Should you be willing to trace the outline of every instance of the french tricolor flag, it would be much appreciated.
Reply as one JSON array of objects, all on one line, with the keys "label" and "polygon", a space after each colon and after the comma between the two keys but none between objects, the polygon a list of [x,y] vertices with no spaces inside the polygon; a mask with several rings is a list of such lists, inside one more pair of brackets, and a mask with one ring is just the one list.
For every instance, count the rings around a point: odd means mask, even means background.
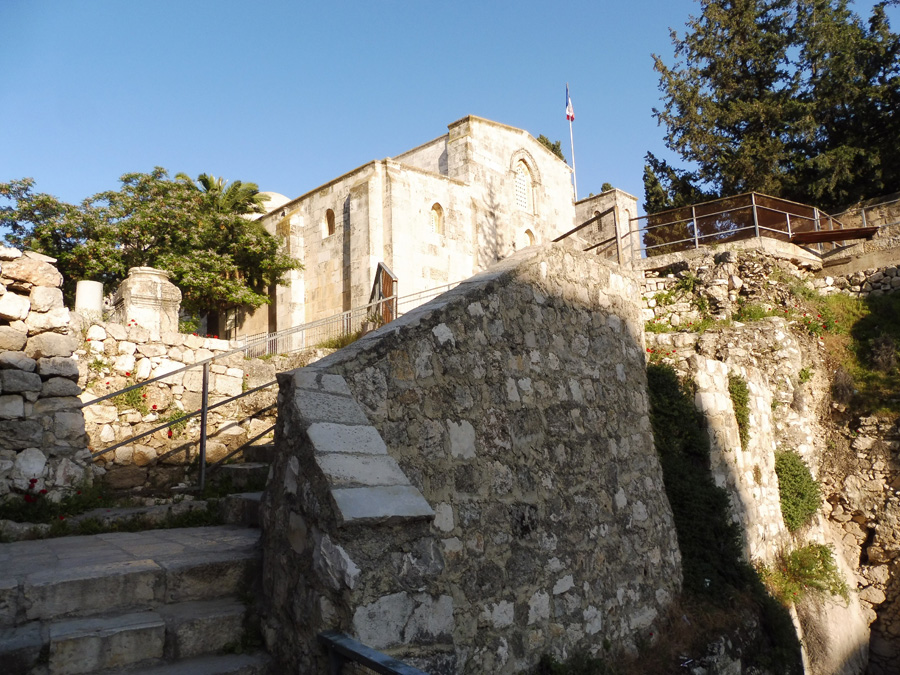
[{"label": "french tricolor flag", "polygon": [[574,121],[574,111],[571,99],[569,95],[568,84],[566,86],[566,118],[570,121]]}]

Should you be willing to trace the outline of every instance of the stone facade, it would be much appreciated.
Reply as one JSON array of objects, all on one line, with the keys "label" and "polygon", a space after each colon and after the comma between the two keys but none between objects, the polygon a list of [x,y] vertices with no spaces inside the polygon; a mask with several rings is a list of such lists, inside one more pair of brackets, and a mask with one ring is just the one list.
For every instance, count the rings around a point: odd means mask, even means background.
[{"label": "stone facade", "polygon": [[523,130],[470,115],[449,125],[447,134],[393,158],[370,162],[270,211],[261,221],[268,231],[283,238],[288,253],[303,262],[306,269],[290,273],[289,284],[272,289],[273,307],[259,309],[251,316],[232,317],[230,325],[219,328],[220,334],[243,335],[280,330],[333,315],[368,303],[377,264],[384,263],[399,279],[399,295],[409,295],[459,281],[532,244],[547,242],[574,227],[577,214],[604,210],[608,202],[619,208],[619,221],[625,229],[637,210],[636,198],[616,190],[574,204],[570,168]]},{"label": "stone facade", "polygon": [[337,627],[432,673],[512,673],[533,667],[541,654],[601,649],[605,639],[618,651],[652,638],[655,623],[680,589],[680,557],[649,424],[638,286],[632,277],[589,256],[555,246],[526,251],[308,368],[280,375],[277,456],[264,500],[264,589],[266,641],[285,669],[319,673],[325,667],[313,646],[316,631]]},{"label": "stone facade", "polygon": [[63,305],[62,276],[56,269],[54,259],[35,253],[0,247],[0,498],[14,489],[23,492],[45,491],[52,500],[61,497],[61,490],[92,479],[84,422],[79,409],[78,365],[72,357],[78,341],[68,335],[69,312]]}]

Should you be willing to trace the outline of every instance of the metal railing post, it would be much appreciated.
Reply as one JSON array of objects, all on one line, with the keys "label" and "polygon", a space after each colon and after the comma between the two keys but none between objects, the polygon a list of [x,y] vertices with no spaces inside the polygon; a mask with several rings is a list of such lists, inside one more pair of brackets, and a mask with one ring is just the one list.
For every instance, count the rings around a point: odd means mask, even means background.
[{"label": "metal railing post", "polygon": [[790,214],[789,213],[785,213],[786,216],[787,232],[789,239],[790,239],[792,235],[791,228]]},{"label": "metal railing post", "polygon": [[861,210],[862,227],[867,227],[867,224],[865,212],[865,207],[862,207]]},{"label": "metal railing post", "polygon": [[757,206],[755,198],[755,192],[751,192],[751,201],[753,218],[754,226],[755,238],[760,236],[758,219]]},{"label": "metal railing post", "polygon": [[207,430],[208,397],[209,391],[209,360],[203,364],[202,385],[202,393],[200,423],[200,441],[199,445],[200,463],[200,469],[199,484],[201,492],[205,489],[206,481],[206,452]]},{"label": "metal railing post", "polygon": [[695,207],[693,206],[691,207],[692,213],[692,220],[694,232],[694,237],[695,249],[699,249],[699,244],[698,227],[696,217]]}]

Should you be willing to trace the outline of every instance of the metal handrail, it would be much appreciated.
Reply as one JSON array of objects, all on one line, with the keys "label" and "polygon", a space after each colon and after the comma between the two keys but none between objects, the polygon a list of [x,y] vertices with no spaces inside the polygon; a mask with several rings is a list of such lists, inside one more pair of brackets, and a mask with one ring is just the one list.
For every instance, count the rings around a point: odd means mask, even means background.
[{"label": "metal handrail", "polygon": [[330,630],[319,633],[317,637],[319,642],[325,647],[329,658],[329,675],[342,675],[343,667],[347,663],[357,663],[381,675],[427,675],[427,673],[404,663],[351,638],[342,632]]}]

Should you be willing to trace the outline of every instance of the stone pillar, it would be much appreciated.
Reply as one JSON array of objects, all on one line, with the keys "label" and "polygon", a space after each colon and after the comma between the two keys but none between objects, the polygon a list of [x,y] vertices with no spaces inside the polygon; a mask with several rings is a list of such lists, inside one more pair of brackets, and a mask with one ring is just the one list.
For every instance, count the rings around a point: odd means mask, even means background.
[{"label": "stone pillar", "polygon": [[129,276],[118,286],[113,301],[115,321],[126,325],[133,321],[150,332],[152,339],[159,340],[162,333],[178,331],[178,320],[181,297],[181,291],[169,281],[167,272],[149,267],[135,267],[129,269]]}]

